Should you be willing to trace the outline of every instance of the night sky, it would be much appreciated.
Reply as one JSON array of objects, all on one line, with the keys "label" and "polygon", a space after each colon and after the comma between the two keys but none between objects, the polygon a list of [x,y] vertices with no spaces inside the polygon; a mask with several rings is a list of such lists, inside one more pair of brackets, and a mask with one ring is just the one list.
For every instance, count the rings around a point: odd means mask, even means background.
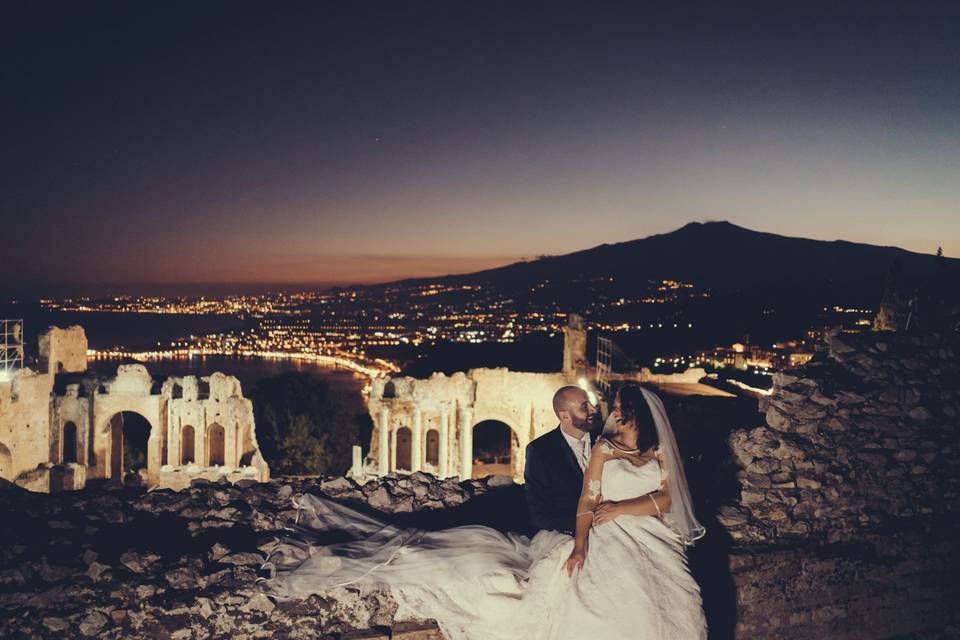
[{"label": "night sky", "polygon": [[0,14],[0,211],[3,217],[0,290],[61,284],[243,282],[349,283],[461,272],[670,231],[691,221],[723,219],[758,230],[797,236],[858,241],[960,257],[960,10],[955,3],[770,2],[726,4],[624,3],[543,4],[516,2],[167,3],[5,3]]}]

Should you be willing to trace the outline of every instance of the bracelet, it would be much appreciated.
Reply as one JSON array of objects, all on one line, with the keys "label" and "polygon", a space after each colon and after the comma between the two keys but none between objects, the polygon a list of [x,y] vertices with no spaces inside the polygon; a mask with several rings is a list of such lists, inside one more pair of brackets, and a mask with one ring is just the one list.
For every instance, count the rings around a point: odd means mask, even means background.
[{"label": "bracelet", "polygon": [[657,513],[657,518],[662,517],[662,513],[660,508],[656,501],[651,494],[648,494],[649,499],[650,498],[654,505],[656,509]]},{"label": "bracelet", "polygon": [[595,519],[595,515],[593,511],[588,511],[584,512],[581,512],[577,513],[575,517],[579,517],[582,515],[590,515],[592,520],[594,517]]}]

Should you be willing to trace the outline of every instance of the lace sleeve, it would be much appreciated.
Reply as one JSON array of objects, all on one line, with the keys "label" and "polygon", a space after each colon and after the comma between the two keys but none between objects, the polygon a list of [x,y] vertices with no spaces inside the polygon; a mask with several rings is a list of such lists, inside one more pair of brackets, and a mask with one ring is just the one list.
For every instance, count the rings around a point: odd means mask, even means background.
[{"label": "lace sleeve", "polygon": [[613,447],[610,444],[605,438],[600,438],[597,445],[598,450],[602,453],[607,456],[613,455],[614,451]]},{"label": "lace sleeve", "polygon": [[604,463],[609,456],[603,452],[604,441],[600,440],[592,448],[590,460],[584,473],[582,490],[578,503],[576,515],[576,539],[582,544],[586,539],[593,520],[594,510],[601,500],[602,486],[602,471]]}]

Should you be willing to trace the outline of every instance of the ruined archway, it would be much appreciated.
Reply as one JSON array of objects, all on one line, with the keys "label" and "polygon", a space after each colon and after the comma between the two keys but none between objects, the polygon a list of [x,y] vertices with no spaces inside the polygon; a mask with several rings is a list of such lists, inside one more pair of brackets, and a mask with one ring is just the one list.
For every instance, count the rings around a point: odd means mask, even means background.
[{"label": "ruined archway", "polygon": [[513,452],[518,447],[517,436],[507,424],[498,420],[485,420],[476,424],[473,428],[472,442],[473,446],[473,463],[472,478],[480,478],[492,475],[513,475]]},{"label": "ruined archway", "polygon": [[208,426],[206,439],[207,447],[207,466],[223,466],[225,463],[225,430],[222,425],[215,423]]},{"label": "ruined archway", "polygon": [[180,449],[181,455],[181,465],[196,464],[195,446],[196,440],[196,435],[194,427],[190,425],[184,425],[181,431],[181,445]]},{"label": "ruined archway", "polygon": [[396,433],[396,470],[411,470],[412,433],[408,427],[400,427]]},{"label": "ruined archway", "polygon": [[8,447],[2,443],[0,443],[0,478],[12,479],[13,470],[11,453]]},{"label": "ruined archway", "polygon": [[427,431],[426,438],[426,463],[430,465],[437,466],[439,465],[439,446],[440,438],[439,431],[435,429],[431,429]]},{"label": "ruined archway", "polygon": [[63,426],[62,437],[61,441],[62,445],[62,455],[61,459],[63,464],[74,463],[78,463],[77,434],[77,427],[74,422],[68,421]]},{"label": "ruined archway", "polygon": [[131,411],[122,411],[114,414],[108,422],[110,437],[110,477],[119,482],[123,482],[124,472],[138,472],[148,468],[148,446],[151,430],[151,424],[145,417],[138,413]]}]

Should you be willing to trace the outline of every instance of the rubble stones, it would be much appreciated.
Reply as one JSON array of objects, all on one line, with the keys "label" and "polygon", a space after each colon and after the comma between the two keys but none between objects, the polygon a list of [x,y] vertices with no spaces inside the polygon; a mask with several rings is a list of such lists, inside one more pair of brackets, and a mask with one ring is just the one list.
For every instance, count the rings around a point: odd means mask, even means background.
[{"label": "rubble stones", "polygon": [[88,567],[86,574],[93,582],[97,582],[105,572],[109,571],[110,567],[107,565],[94,561]]},{"label": "rubble stones", "polygon": [[79,625],[80,632],[85,636],[91,637],[99,635],[99,632],[108,621],[107,617],[98,611],[94,611],[87,615]]},{"label": "rubble stones", "polygon": [[[179,491],[120,488],[94,481],[83,491],[48,494],[29,493],[18,489],[0,493],[0,511],[21,514],[19,518],[0,518],[3,566],[0,570],[0,637],[62,638],[66,637],[117,638],[144,637],[195,639],[217,637],[333,638],[351,630],[392,625],[396,604],[388,592],[376,589],[362,594],[346,589],[296,602],[273,602],[257,586],[266,553],[297,515],[293,500],[307,492],[391,512],[445,509],[505,484],[500,478],[459,483],[422,474],[407,478],[379,478],[362,485],[340,478],[231,485],[204,483]],[[65,531],[54,556],[48,545],[49,531]],[[61,529],[47,529],[51,518],[71,526]],[[230,526],[203,526],[210,521]]]},{"label": "rubble stones", "polygon": [[52,632],[60,632],[66,630],[69,626],[67,622],[61,618],[57,617],[45,617],[43,620],[43,626]]},{"label": "rubble stones", "polygon": [[[958,353],[956,335],[927,335],[887,334],[878,342],[874,333],[829,336],[827,353],[803,369],[774,375],[772,393],[761,400],[760,410],[765,413],[766,426],[732,432],[728,440],[741,489],[737,517],[723,516],[722,521],[738,543],[770,547],[795,545],[799,531],[807,543],[855,542],[871,531],[884,527],[890,518],[913,517],[919,530],[932,530],[941,525],[938,514],[960,510],[956,416],[960,414],[960,362],[950,354]],[[938,506],[924,512],[917,504]]]},{"label": "rubble stones", "polygon": [[129,551],[120,556],[120,563],[134,573],[142,573],[156,561],[160,557],[154,554],[146,554],[142,555],[136,552]]}]

